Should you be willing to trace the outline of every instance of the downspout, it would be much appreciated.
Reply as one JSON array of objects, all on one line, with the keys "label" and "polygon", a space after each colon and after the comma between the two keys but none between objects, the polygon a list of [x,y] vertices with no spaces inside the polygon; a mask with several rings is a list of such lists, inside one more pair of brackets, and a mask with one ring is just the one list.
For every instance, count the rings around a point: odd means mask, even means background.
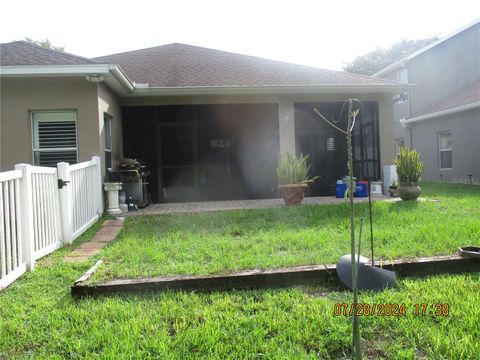
[{"label": "downspout", "polygon": [[410,149],[413,149],[414,148],[413,143],[413,130],[410,126],[406,125],[405,127],[408,131],[409,129],[410,141]]},{"label": "downspout", "polygon": [[[411,127],[407,125],[405,121],[406,120],[404,117],[402,124],[403,127],[409,131],[410,144],[410,148],[411,150],[414,148],[413,143],[413,131]],[[408,91],[408,106],[409,110],[408,117],[410,117],[412,112],[412,110],[411,95],[410,90],[405,90]],[[402,60],[401,65],[403,69],[404,67],[407,71],[407,85],[410,81],[410,73],[405,63]]]},{"label": "downspout", "polygon": [[[410,147],[411,151],[414,147],[413,144],[413,129],[404,122],[404,127],[409,130],[410,138]],[[411,96],[410,90],[408,94],[409,96],[409,102],[408,100],[409,108],[409,112],[408,116],[410,117],[412,113],[412,108],[411,110],[412,105],[411,98],[410,94]],[[409,72],[408,75],[410,75]]]}]

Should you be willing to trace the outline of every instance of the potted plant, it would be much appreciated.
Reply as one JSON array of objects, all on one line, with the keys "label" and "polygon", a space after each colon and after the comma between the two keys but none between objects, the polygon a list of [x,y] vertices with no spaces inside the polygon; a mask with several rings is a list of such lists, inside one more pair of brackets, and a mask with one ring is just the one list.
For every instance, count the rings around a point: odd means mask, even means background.
[{"label": "potted plant", "polygon": [[298,205],[303,201],[305,189],[308,187],[308,183],[312,182],[318,177],[309,178],[308,174],[310,167],[307,162],[309,156],[301,154],[299,158],[295,155],[287,152],[279,155],[277,174],[278,186],[286,205]]},{"label": "potted plant", "polygon": [[399,195],[402,200],[416,200],[419,196],[421,192],[421,189],[418,184],[424,165],[420,160],[420,154],[414,149],[411,150],[404,147],[400,149],[400,156],[395,162],[397,169],[398,178],[400,183],[399,190]]},{"label": "potted plant", "polygon": [[399,197],[399,193],[398,188],[399,188],[399,184],[397,180],[394,180],[389,187],[389,191],[390,197]]}]

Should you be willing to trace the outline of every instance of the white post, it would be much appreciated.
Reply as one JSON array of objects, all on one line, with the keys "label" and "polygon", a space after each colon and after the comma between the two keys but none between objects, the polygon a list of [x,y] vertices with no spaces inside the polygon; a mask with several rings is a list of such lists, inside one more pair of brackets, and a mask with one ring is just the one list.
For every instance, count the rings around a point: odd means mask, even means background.
[{"label": "white post", "polygon": [[103,181],[102,176],[101,161],[99,156],[93,156],[92,159],[96,164],[96,172],[97,176],[96,183],[96,196],[98,203],[98,214],[100,217],[103,213],[104,211],[104,206],[102,186]]},{"label": "white post", "polygon": [[291,101],[280,101],[278,107],[279,125],[279,129],[280,153],[291,152],[289,153],[295,154],[296,148],[295,130],[294,113],[294,103]]},{"label": "white post", "polygon": [[397,182],[398,178],[396,170],[396,165],[384,165],[383,169],[383,173],[384,185],[383,183],[384,189],[384,194],[388,194],[389,190],[389,188],[392,184],[393,182]]},{"label": "white post", "polygon": [[108,204],[107,213],[114,216],[119,215],[123,212],[122,211],[119,207],[119,196],[118,192],[122,189],[122,183],[118,182],[111,182],[109,183],[104,183],[104,189],[107,193],[108,199]]},{"label": "white post", "polygon": [[35,248],[34,247],[34,226],[33,211],[32,186],[31,165],[25,164],[17,164],[14,169],[23,171],[23,175],[20,181],[20,213],[21,219],[23,248],[27,267],[30,271],[33,271],[35,262],[34,257]]},{"label": "white post", "polygon": [[73,237],[72,200],[72,185],[70,184],[71,178],[69,168],[69,164],[65,162],[57,163],[57,176],[59,180],[66,181],[68,182],[59,190],[61,227],[62,236],[62,240],[63,244],[71,244]]}]

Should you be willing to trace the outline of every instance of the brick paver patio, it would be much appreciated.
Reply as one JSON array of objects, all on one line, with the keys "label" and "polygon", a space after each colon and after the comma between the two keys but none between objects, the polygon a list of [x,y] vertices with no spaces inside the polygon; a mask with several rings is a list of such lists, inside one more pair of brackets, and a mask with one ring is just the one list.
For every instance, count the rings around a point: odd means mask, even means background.
[{"label": "brick paver patio", "polygon": [[94,236],[91,241],[84,243],[74,250],[69,255],[65,257],[65,261],[74,262],[80,262],[85,261],[89,257],[95,255],[99,252],[102,247],[115,238],[123,227],[123,220],[119,219],[112,220],[107,220],[103,223],[102,227]]},{"label": "brick paver patio", "polygon": [[[209,211],[248,209],[255,209],[281,207],[286,206],[281,198],[273,199],[240,200],[222,201],[193,202],[177,203],[163,203],[153,204],[146,208],[124,213],[127,216],[150,215],[154,215],[176,213],[191,213]],[[346,201],[343,199],[339,199],[331,196],[325,197],[309,197],[305,198],[303,204],[337,204]],[[385,200],[390,198],[388,196],[380,195],[372,196],[372,201]],[[368,201],[368,198],[355,198],[355,202]]]}]

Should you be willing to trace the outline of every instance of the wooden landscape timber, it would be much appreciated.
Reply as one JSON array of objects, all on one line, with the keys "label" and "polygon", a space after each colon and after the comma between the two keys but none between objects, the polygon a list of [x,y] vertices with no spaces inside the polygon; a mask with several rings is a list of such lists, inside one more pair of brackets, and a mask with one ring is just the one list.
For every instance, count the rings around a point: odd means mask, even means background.
[{"label": "wooden landscape timber", "polygon": [[[91,268],[87,273],[75,282],[71,289],[71,296],[76,297],[93,296],[120,293],[139,293],[172,290],[192,291],[203,292],[208,291],[242,289],[256,289],[282,287],[329,281],[341,284],[336,274],[336,265],[318,265],[304,266],[267,270],[250,270],[223,275],[186,275],[128,279],[114,279],[95,284],[85,283],[93,274],[98,264]],[[464,258],[456,255],[419,258],[401,259],[391,261],[379,262],[376,266],[395,271],[400,277],[417,276],[423,276],[439,274],[451,274],[467,272],[480,272],[480,260]]]}]

